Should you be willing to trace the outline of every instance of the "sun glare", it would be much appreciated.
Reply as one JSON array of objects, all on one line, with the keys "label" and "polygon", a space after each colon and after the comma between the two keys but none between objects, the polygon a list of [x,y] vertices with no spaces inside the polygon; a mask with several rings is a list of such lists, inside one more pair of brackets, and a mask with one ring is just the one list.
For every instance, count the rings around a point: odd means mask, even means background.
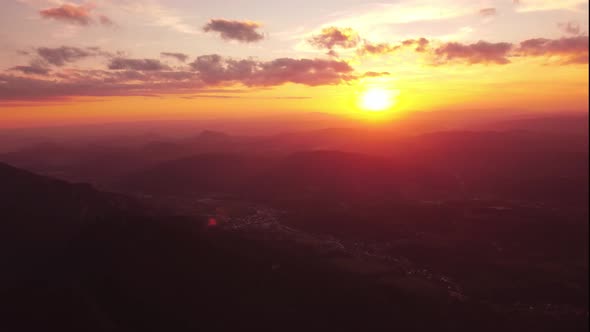
[{"label": "sun glare", "polygon": [[392,92],[384,89],[378,88],[373,88],[366,91],[360,95],[360,107],[364,110],[377,112],[384,111],[390,108],[394,105],[394,96]]}]

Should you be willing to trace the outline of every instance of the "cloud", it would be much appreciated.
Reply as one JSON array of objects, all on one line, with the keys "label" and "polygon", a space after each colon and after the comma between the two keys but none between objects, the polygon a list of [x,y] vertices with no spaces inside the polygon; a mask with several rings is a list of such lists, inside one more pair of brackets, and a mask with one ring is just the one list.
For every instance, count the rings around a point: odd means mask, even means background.
[{"label": "cloud", "polygon": [[153,96],[172,93],[181,94],[194,93],[205,89],[211,91],[206,84],[199,80],[197,72],[179,70],[171,71],[106,70],[76,69],[64,69],[43,78],[9,74],[11,73],[0,73],[0,100],[43,100],[60,99],[79,96]]},{"label": "cloud", "polygon": [[360,42],[360,38],[358,34],[351,28],[346,28],[328,27],[323,29],[319,35],[315,35],[308,39],[308,42],[315,47],[319,49],[327,49],[331,51],[337,46],[344,49],[353,48],[357,46]]},{"label": "cloud", "polygon": [[39,75],[43,76],[49,74],[50,70],[46,63],[38,59],[35,59],[31,61],[29,65],[23,66],[16,66],[9,69],[12,71],[17,71],[21,72],[25,74],[35,75]]},{"label": "cloud", "polygon": [[118,57],[114,57],[109,63],[108,68],[112,70],[126,70],[149,71],[157,71],[170,70],[170,67],[155,59],[134,59]]},{"label": "cloud", "polygon": [[405,40],[401,43],[404,47],[415,46],[415,51],[421,53],[421,52],[425,52],[429,44],[429,40],[425,38],[420,38],[418,39],[411,39]]},{"label": "cloud", "polygon": [[432,47],[428,39],[422,38],[405,40],[397,44],[382,43],[378,44],[372,44],[366,41],[357,51],[359,55],[381,55],[394,53],[411,46],[414,52],[427,54],[432,60],[432,65],[440,65],[450,63],[479,64],[498,64],[503,65],[511,62],[511,58],[518,57],[545,57],[558,58],[557,64],[588,64],[588,47],[589,41],[588,36],[576,36],[557,39],[538,38],[526,40],[516,45],[506,42],[493,43],[485,41],[469,44],[465,44],[457,42],[437,43]]},{"label": "cloud", "polygon": [[479,11],[480,16],[487,17],[495,16],[497,15],[497,11],[496,8],[484,8]]},{"label": "cloud", "polygon": [[[260,61],[252,59],[231,59],[214,54],[197,57],[195,61],[182,68],[173,69],[157,60],[151,59],[132,59],[117,57],[111,59],[107,70],[81,69],[58,67],[52,71],[41,63],[15,67],[0,74],[0,100],[46,100],[79,96],[149,96],[167,94],[185,94],[226,90],[237,85],[252,87],[271,87],[291,83],[310,86],[333,85],[364,77],[354,74],[354,69],[346,62],[333,60],[284,58],[268,61]],[[385,73],[366,73],[367,77],[374,77]]]},{"label": "cloud", "polygon": [[64,4],[58,7],[45,9],[39,12],[42,18],[53,19],[64,22],[69,23],[81,25],[89,25],[93,21],[90,15],[90,8],[86,6],[79,6],[71,4]]},{"label": "cloud", "polygon": [[[66,3],[60,6],[51,8],[44,9],[39,11],[40,17],[47,19],[52,19],[70,24],[85,26],[95,23],[95,21],[91,15],[91,12],[94,7],[90,5],[78,5]],[[113,26],[114,22],[108,17],[104,15],[99,15],[97,18],[99,23],[106,26]]]},{"label": "cloud", "polygon": [[263,86],[280,85],[286,83],[296,83],[310,86],[329,85],[339,84],[344,81],[353,79],[352,75],[353,69],[348,63],[343,61],[314,59],[302,59],[282,58],[260,64],[260,70],[253,73],[252,77],[246,80],[246,85]]},{"label": "cloud", "polygon": [[103,51],[99,48],[94,47],[84,48],[62,46],[57,48],[49,48],[45,47],[37,48],[36,52],[39,57],[48,63],[57,66],[62,66],[67,63],[71,63],[85,58],[97,56],[108,56],[109,54]]},{"label": "cloud", "polygon": [[364,77],[371,77],[369,78],[378,77],[388,76],[392,75],[388,72],[378,72],[368,71],[370,72],[366,72],[361,76]]},{"label": "cloud", "polygon": [[337,52],[334,50],[329,50],[326,54],[331,57],[337,57],[339,56]]},{"label": "cloud", "polygon": [[206,32],[218,32],[223,40],[234,40],[239,42],[248,43],[260,41],[265,38],[263,34],[258,32],[257,29],[261,26],[258,22],[229,20],[221,19],[212,19],[202,28]]},{"label": "cloud", "polygon": [[357,51],[360,55],[364,55],[368,54],[377,55],[392,53],[400,49],[402,45],[393,45],[388,43],[384,43],[374,44],[367,42],[365,42]]},{"label": "cloud", "polygon": [[105,26],[114,26],[115,24],[113,20],[108,17],[104,15],[100,15],[98,18],[100,23],[101,24]]},{"label": "cloud", "polygon": [[28,77],[0,74],[0,100],[46,100],[80,96],[150,96],[168,93],[182,93],[195,92],[204,87],[200,84],[189,80],[166,80],[139,73],[135,79],[127,78],[136,76],[128,73],[121,74],[109,72],[88,71],[71,73],[70,79],[40,79]]},{"label": "cloud", "polygon": [[49,73],[49,69],[45,67],[40,67],[29,65],[27,66],[16,66],[11,68],[10,70],[17,71],[19,71],[25,74],[45,75]]},{"label": "cloud", "polygon": [[205,55],[197,57],[195,61],[189,64],[191,68],[199,73],[200,77],[204,82],[212,84],[218,84],[223,81],[239,80],[241,76],[249,75],[254,69],[257,63],[252,60],[225,60],[222,56],[215,54]]},{"label": "cloud", "polygon": [[561,58],[563,64],[588,64],[589,42],[588,36],[578,36],[576,37],[572,37],[556,39],[549,39],[539,38],[526,40],[520,43],[520,46],[516,49],[515,54],[518,56],[529,56],[536,57],[540,56],[551,57],[557,57]]},{"label": "cloud", "polygon": [[161,52],[160,55],[162,57],[168,57],[173,58],[180,62],[186,62],[189,58],[189,56],[185,54],[181,53],[163,52]]},{"label": "cloud", "polygon": [[[139,59],[127,58],[123,54],[108,52],[96,47],[83,48],[63,46],[55,48],[39,47],[26,52],[32,60],[26,65],[17,66],[0,73],[0,100],[40,100],[78,96],[141,96],[171,94],[211,93],[212,89],[227,89],[231,87],[272,87],[287,84],[299,84],[308,86],[337,85],[364,78],[388,76],[389,72],[356,72],[349,63],[335,59],[307,59],[281,58],[269,61],[252,58],[236,59],[214,54],[198,56],[194,61],[173,68],[157,59]],[[382,54],[405,50],[433,58],[432,65],[460,63],[465,64],[506,64],[519,57],[538,57],[557,58],[556,65],[588,63],[588,36],[576,36],[562,39],[530,39],[517,44],[480,41],[476,43],[468,44],[454,42],[444,43],[421,38],[403,40],[395,44],[372,44],[365,41],[358,50],[367,54]],[[103,57],[108,59],[108,66],[105,70],[68,68],[67,65],[89,57]],[[188,61],[188,55],[181,53],[162,52],[160,56],[174,58],[183,63]]]},{"label": "cloud", "polygon": [[240,83],[247,86],[275,86],[287,83],[293,83],[311,86],[339,84],[344,81],[353,79],[353,68],[346,62],[333,60],[311,59],[301,59],[283,58],[265,62],[256,61],[251,59],[242,60],[226,59],[217,54],[200,56],[190,65],[192,69],[198,72],[201,80],[208,84],[215,85],[225,83]]},{"label": "cloud", "polygon": [[456,42],[452,42],[444,44],[435,49],[433,53],[436,56],[435,63],[440,64],[451,62],[462,62],[470,64],[506,64],[511,62],[508,58],[513,44],[504,42],[496,43],[492,43],[484,41],[480,41],[473,44],[464,44]]},{"label": "cloud", "polygon": [[373,44],[366,41],[357,51],[358,54],[363,55],[380,55],[384,54],[393,53],[407,47],[414,47],[414,51],[419,53],[426,52],[429,45],[429,40],[425,38],[419,38],[417,39],[409,39],[405,40],[398,44],[392,45],[394,44],[385,43]]},{"label": "cloud", "polygon": [[566,22],[564,23],[558,23],[558,28],[560,28],[565,34],[574,35],[579,35],[581,31],[581,29],[579,23],[575,22]]}]

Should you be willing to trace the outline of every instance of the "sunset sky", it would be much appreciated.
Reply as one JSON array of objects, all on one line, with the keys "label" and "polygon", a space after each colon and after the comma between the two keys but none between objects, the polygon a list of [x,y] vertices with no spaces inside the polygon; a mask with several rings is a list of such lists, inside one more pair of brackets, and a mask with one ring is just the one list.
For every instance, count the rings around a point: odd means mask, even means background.
[{"label": "sunset sky", "polygon": [[463,110],[588,111],[588,2],[576,0],[502,0],[378,1],[355,0],[291,1],[261,0],[256,1],[128,0],[63,1],[55,0],[3,0],[0,15],[0,127],[12,127],[97,121],[240,116],[286,112],[324,112],[355,116],[373,111],[370,106],[383,98],[387,112],[400,113],[422,110]]}]

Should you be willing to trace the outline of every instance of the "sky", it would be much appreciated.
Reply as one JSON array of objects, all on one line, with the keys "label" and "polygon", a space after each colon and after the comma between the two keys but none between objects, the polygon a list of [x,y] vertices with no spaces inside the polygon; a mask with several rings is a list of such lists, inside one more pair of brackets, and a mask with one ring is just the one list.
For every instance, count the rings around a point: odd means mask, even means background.
[{"label": "sky", "polygon": [[383,107],[375,107],[389,114],[405,114],[417,111],[469,110],[474,112],[495,111],[588,111],[588,1],[570,0],[497,0],[381,1],[339,0],[259,1],[127,0],[63,1],[57,0],[3,0],[0,15],[0,128],[90,122],[238,117],[303,112],[321,112],[363,117],[383,98]]}]

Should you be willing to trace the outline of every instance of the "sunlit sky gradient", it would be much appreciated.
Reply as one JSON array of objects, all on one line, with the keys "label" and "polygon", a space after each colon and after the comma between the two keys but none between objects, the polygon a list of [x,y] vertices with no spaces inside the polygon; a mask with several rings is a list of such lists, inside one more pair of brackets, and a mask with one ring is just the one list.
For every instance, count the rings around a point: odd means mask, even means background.
[{"label": "sunlit sky gradient", "polygon": [[570,0],[496,0],[386,1],[374,2],[357,0],[291,1],[96,0],[91,1],[27,0],[4,0],[0,13],[0,127],[11,127],[96,121],[239,116],[244,117],[267,113],[319,111],[355,116],[364,113],[359,107],[360,96],[369,89],[387,89],[396,98],[391,112],[461,109],[465,110],[588,111],[588,1]]}]

